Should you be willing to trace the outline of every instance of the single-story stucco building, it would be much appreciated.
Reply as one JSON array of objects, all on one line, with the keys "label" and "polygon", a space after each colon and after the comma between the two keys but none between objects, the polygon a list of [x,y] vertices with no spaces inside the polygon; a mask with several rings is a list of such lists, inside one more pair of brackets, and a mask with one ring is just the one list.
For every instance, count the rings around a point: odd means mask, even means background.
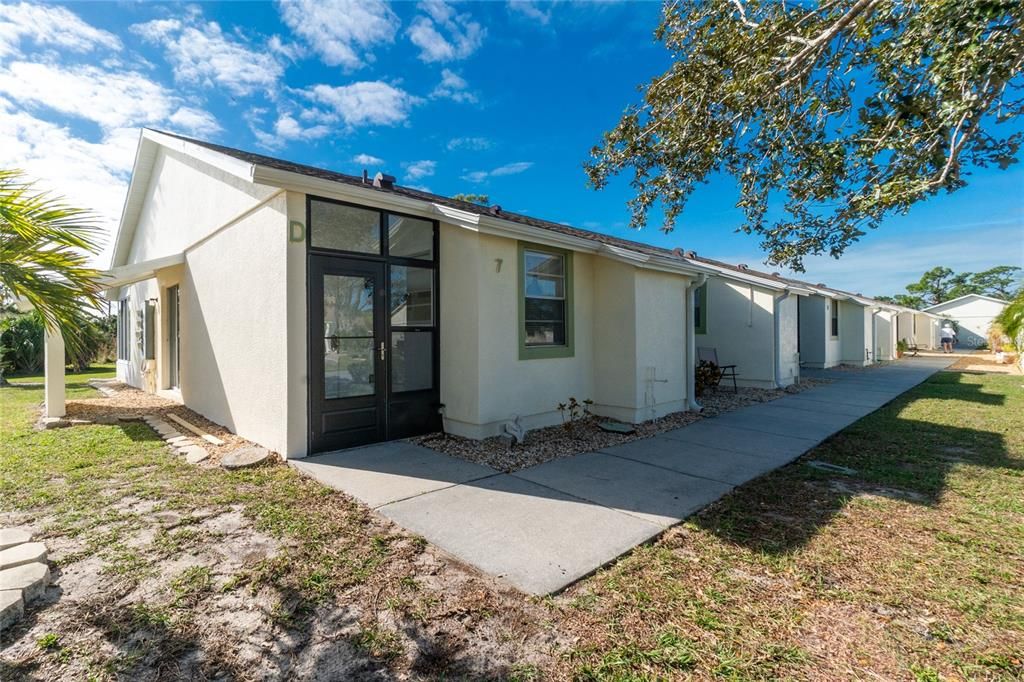
[{"label": "single-story stucco building", "polygon": [[475,438],[493,436],[517,416],[527,430],[560,422],[557,405],[571,397],[594,400],[593,412],[634,423],[697,406],[692,395],[694,356],[693,293],[713,269],[667,250],[393,185],[392,178],[345,175],[152,130],[142,132],[109,274],[108,294],[120,311],[117,378],[131,385],[175,399],[234,432],[289,457],[440,430]]},{"label": "single-story stucco building", "polygon": [[785,387],[799,380],[801,361],[798,330],[798,298],[813,293],[806,285],[752,269],[745,265],[733,265],[697,256],[691,252],[686,252],[687,258],[714,270],[705,283],[695,289],[695,333],[697,346],[715,349],[720,365],[736,365],[737,385],[766,388]]},{"label": "single-story stucco building", "polygon": [[989,327],[993,321],[1008,305],[1007,301],[994,297],[978,294],[969,294],[925,308],[925,311],[940,318],[953,321],[957,326],[957,345],[967,348],[976,348],[987,344]]}]

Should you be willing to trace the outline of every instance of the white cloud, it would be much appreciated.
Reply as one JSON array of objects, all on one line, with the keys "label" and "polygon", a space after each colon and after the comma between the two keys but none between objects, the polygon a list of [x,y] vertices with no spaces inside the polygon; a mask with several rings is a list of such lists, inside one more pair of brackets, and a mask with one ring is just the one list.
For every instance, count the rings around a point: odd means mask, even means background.
[{"label": "white cloud", "polygon": [[451,5],[439,0],[428,0],[417,5],[427,16],[420,15],[414,19],[407,32],[410,39],[420,50],[419,58],[425,62],[446,62],[468,57],[480,47],[486,34],[486,30],[467,13],[458,14]]},{"label": "white cloud", "polygon": [[167,119],[170,124],[179,129],[185,130],[197,135],[208,136],[223,130],[211,113],[206,111],[187,107],[181,107]]},{"label": "white cloud", "polygon": [[514,163],[506,164],[491,171],[491,176],[500,176],[518,174],[524,172],[533,166],[533,162],[516,162]]},{"label": "white cloud", "polygon": [[303,127],[296,119],[289,114],[285,113],[280,115],[277,120],[274,127],[274,132],[277,137],[283,140],[309,140],[318,139],[328,134],[331,129],[325,125],[316,125],[307,127]]},{"label": "white cloud", "polygon": [[510,12],[519,14],[544,26],[548,25],[551,19],[551,12],[550,7],[547,11],[541,10],[537,3],[530,0],[511,0],[506,4]]},{"label": "white cloud", "polygon": [[[9,101],[0,97],[0,139],[4,140],[0,166],[23,169],[29,178],[38,180],[38,187],[65,196],[70,204],[97,212],[103,226],[111,231],[106,244],[108,250],[112,246],[112,231],[120,216],[139,133],[134,128],[116,128],[105,133],[99,142],[90,142],[74,136],[68,129],[38,118],[24,111],[20,111]],[[106,266],[109,255],[103,254],[96,262],[101,266]]]},{"label": "white cloud", "polygon": [[461,179],[474,183],[481,183],[491,177],[497,177],[518,174],[524,172],[533,166],[533,162],[527,162],[523,161],[506,164],[489,171],[473,171],[465,173]]},{"label": "white cloud", "polygon": [[255,49],[246,44],[226,36],[217,22],[205,22],[198,13],[193,13],[183,22],[176,19],[156,20],[132,26],[132,30],[148,41],[162,45],[166,51],[166,57],[173,67],[176,80],[188,83],[196,83],[206,87],[221,86],[236,96],[246,96],[259,89],[270,90],[283,75],[284,69],[272,53],[262,49]]},{"label": "white cloud", "polygon": [[80,19],[76,14],[62,7],[37,5],[23,2],[19,4],[0,4],[0,56],[18,54],[20,41],[25,37],[40,46],[52,45],[76,52],[86,52],[98,47],[116,50],[122,49],[121,41],[113,34],[94,27]]},{"label": "white cloud", "polygon": [[468,91],[468,84],[461,76],[446,68],[442,70],[442,80],[435,88],[431,94],[431,97],[438,98],[446,98],[451,99],[457,102],[465,102],[474,103],[478,100],[475,95]]},{"label": "white cloud", "polygon": [[67,115],[93,121],[105,129],[152,124],[170,123],[189,132],[210,132],[217,123],[207,112],[182,106],[180,100],[157,83],[136,72],[113,72],[90,66],[64,68],[55,65],[25,62],[13,62],[0,71],[0,92],[23,105],[47,107]]},{"label": "white cloud", "polygon": [[373,0],[280,0],[279,9],[283,21],[297,35],[304,39],[326,64],[333,66],[340,65],[350,70],[362,66],[373,58],[370,48],[379,44],[392,43],[401,22],[387,3]]},{"label": "white cloud", "polygon": [[418,161],[403,163],[406,179],[412,181],[416,181],[422,178],[434,175],[436,168],[436,162],[432,160],[422,160]]},{"label": "white cloud", "polygon": [[465,149],[475,151],[481,151],[491,148],[493,145],[492,141],[484,137],[461,137],[451,139],[447,144],[447,150]]},{"label": "white cloud", "polygon": [[408,117],[413,106],[419,103],[420,99],[402,90],[381,81],[365,81],[343,86],[316,85],[301,92],[314,102],[328,107],[329,111],[323,115],[328,121],[339,120],[350,126],[381,125],[394,125],[404,122]]},{"label": "white cloud", "polygon": [[355,155],[352,159],[352,162],[358,164],[368,166],[379,166],[385,164],[384,160],[378,157],[363,153]]}]

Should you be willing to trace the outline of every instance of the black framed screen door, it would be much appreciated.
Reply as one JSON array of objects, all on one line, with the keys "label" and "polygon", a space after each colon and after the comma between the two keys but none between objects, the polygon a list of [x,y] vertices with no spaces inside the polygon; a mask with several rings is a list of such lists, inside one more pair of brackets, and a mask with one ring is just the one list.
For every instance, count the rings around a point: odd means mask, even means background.
[{"label": "black framed screen door", "polygon": [[419,302],[407,289],[417,290],[416,278],[433,278],[433,272],[418,273],[412,268],[365,260],[314,255],[310,260],[310,368],[311,452],[320,452],[432,432],[439,428],[434,330],[413,324],[424,312],[414,310],[418,304],[432,311],[432,301]]}]

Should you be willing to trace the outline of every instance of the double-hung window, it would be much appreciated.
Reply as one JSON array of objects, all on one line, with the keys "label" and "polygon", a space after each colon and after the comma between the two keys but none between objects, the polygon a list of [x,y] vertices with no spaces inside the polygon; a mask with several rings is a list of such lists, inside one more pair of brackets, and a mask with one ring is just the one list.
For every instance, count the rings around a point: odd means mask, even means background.
[{"label": "double-hung window", "polygon": [[572,264],[572,252],[543,246],[521,243],[519,248],[520,300],[519,310],[520,359],[535,359],[573,356]]},{"label": "double-hung window", "polygon": [[835,300],[830,301],[831,315],[831,337],[839,337],[839,302]]}]

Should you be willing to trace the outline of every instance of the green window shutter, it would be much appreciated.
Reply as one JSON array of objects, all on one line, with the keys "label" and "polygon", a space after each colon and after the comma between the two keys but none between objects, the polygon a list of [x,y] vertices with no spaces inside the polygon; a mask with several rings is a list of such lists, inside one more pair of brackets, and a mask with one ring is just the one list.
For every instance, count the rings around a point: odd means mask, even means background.
[{"label": "green window shutter", "polygon": [[[526,242],[519,242],[517,264],[518,292],[518,343],[520,360],[574,357],[573,253],[567,250]],[[563,269],[562,277],[563,287],[561,299],[557,299],[557,291],[553,291],[551,297],[527,297],[527,273],[526,269],[527,253],[536,254],[549,254],[562,257]],[[554,329],[561,323],[563,331],[559,343],[543,344],[528,344],[527,325],[527,310],[529,306],[531,315],[543,315],[552,322]],[[563,314],[559,324],[557,315],[559,303]]]},{"label": "green window shutter", "polygon": [[694,293],[695,298],[694,305],[695,313],[694,328],[696,334],[707,334],[708,307],[707,302],[707,290],[708,284],[706,283],[696,289]]}]

